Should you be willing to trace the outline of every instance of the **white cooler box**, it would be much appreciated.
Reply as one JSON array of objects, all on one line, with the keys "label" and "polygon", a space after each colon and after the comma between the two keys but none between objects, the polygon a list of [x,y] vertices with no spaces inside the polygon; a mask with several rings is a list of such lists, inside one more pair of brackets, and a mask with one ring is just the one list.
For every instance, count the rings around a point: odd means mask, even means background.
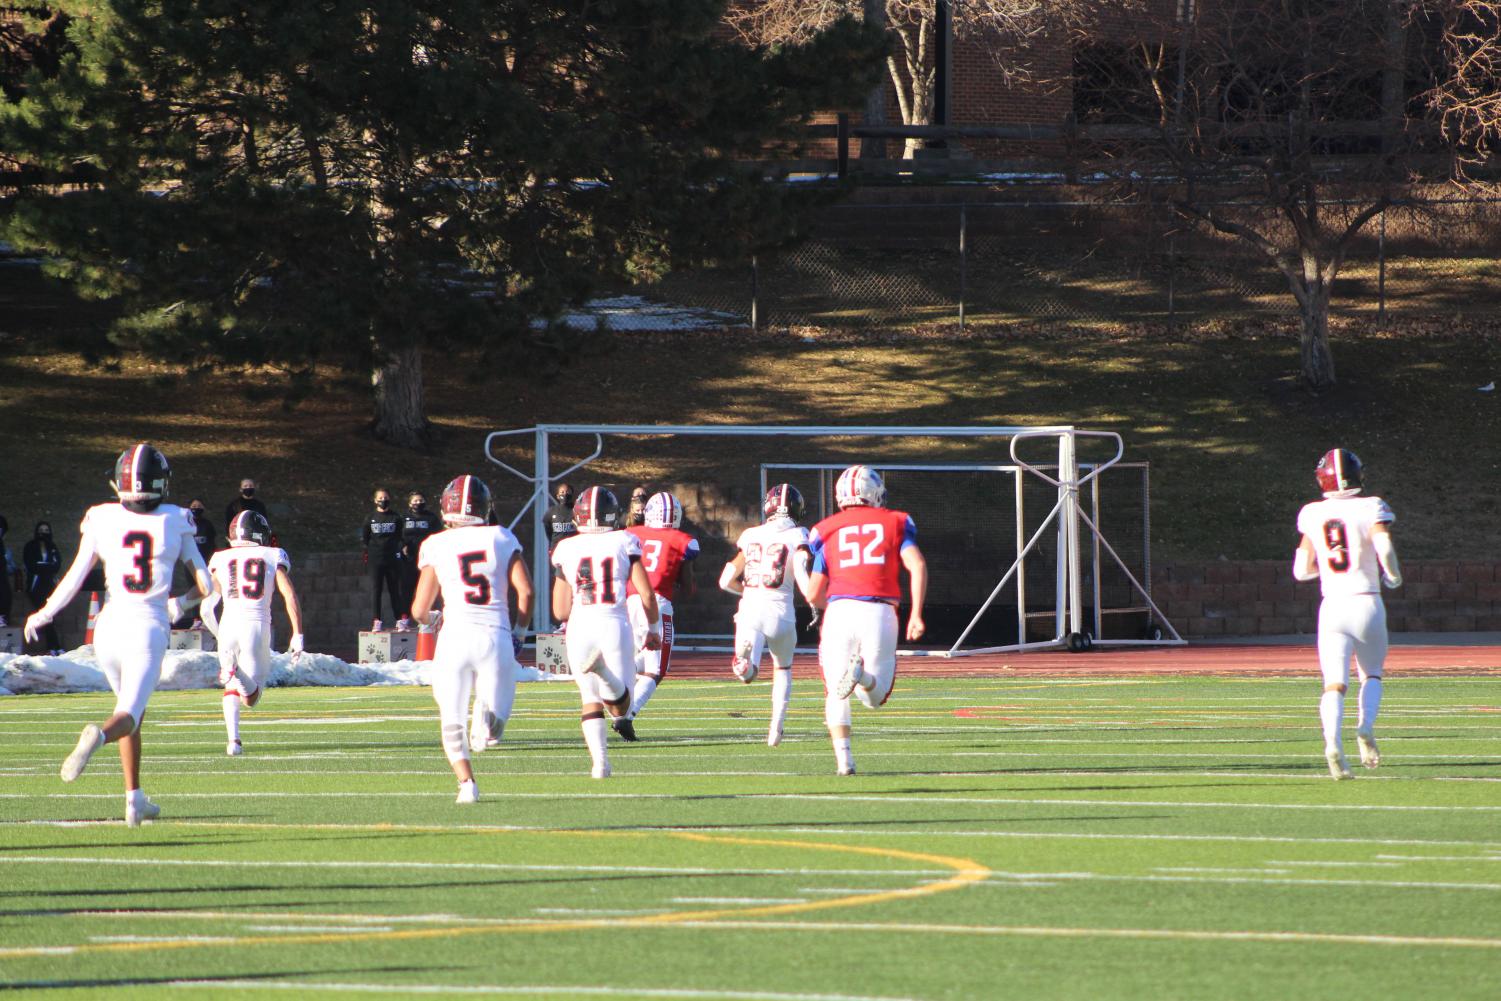
[{"label": "white cooler box", "polygon": [[377,632],[361,631],[359,635],[358,650],[358,663],[381,663],[404,660],[416,660],[417,631],[405,632],[385,631]]},{"label": "white cooler box", "polygon": [[206,629],[189,629],[181,630],[173,629],[170,634],[167,650],[184,651],[200,651],[211,652],[216,650],[215,636]]}]

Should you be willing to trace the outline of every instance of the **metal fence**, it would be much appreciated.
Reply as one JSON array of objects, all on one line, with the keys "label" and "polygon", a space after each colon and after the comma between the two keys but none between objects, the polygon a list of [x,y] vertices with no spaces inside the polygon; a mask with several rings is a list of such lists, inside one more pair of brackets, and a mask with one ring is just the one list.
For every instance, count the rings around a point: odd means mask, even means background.
[{"label": "metal fence", "polygon": [[[1161,205],[1049,202],[906,206],[842,205],[818,214],[808,240],[785,252],[753,260],[749,266],[681,271],[639,292],[649,297],[724,314],[753,327],[902,326],[927,323],[998,325],[1037,322],[1182,324],[1214,320],[1271,319],[1296,315],[1297,307],[1286,280],[1263,254],[1231,236],[1204,232]],[[1501,202],[1475,199],[1436,199],[1391,207],[1367,225],[1353,244],[1335,284],[1332,313],[1383,322],[1405,317],[1495,313],[1501,300]],[[1358,209],[1355,203],[1328,207],[1331,214]]]}]

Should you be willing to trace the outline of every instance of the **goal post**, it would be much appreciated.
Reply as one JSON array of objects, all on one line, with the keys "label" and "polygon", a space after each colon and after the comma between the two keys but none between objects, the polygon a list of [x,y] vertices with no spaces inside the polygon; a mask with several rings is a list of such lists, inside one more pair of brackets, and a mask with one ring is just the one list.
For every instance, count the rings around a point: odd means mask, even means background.
[{"label": "goal post", "polygon": [[[533,629],[549,631],[551,571],[544,522],[555,484],[577,474],[616,490],[623,502],[630,482],[659,482],[676,493],[703,548],[699,608],[679,600],[679,648],[728,648],[734,599],[714,589],[721,560],[730,558],[739,531],[760,519],[760,499],[771,484],[785,479],[801,488],[810,505],[808,524],[833,511],[833,484],[839,471],[859,461],[885,476],[893,507],[912,513],[931,573],[926,616],[935,649],[901,652],[941,656],[1114,643],[1183,641],[1151,599],[1147,475],[1146,463],[1123,463],[1120,436],[1070,426],[600,425],[541,424],[487,435],[485,457],[512,478],[495,491],[501,510],[516,511],[509,524],[527,540],[536,592]],[[1102,441],[1117,448],[1105,461],[1079,461],[1078,450]],[[1105,528],[1124,541],[1106,539]]]}]

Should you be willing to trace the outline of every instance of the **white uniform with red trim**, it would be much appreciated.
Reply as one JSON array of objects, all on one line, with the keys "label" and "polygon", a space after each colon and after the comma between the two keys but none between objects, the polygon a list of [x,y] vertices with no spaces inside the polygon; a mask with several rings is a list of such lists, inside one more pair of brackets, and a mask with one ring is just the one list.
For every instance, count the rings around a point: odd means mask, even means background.
[{"label": "white uniform with red trim", "polygon": [[521,546],[515,536],[503,526],[453,526],[424,539],[417,557],[418,570],[433,567],[443,604],[443,617],[436,644],[430,679],[445,735],[445,748],[466,748],[463,752],[448,751],[450,760],[467,759],[467,743],[462,736],[471,693],[477,691],[481,701],[501,721],[508,719],[513,706],[518,670],[511,637],[510,572],[512,561],[520,556]]},{"label": "white uniform with red trim", "polygon": [[1380,497],[1355,495],[1346,497],[1330,497],[1307,504],[1298,512],[1297,529],[1314,543],[1323,598],[1319,609],[1318,646],[1321,670],[1326,686],[1348,685],[1350,659],[1354,656],[1364,676],[1381,677],[1388,645],[1385,608],[1380,595],[1381,568],[1373,542],[1373,526],[1394,524],[1396,515]]},{"label": "white uniform with red trim", "polygon": [[272,606],[279,570],[290,572],[290,562],[285,550],[267,545],[236,546],[215,552],[208,565],[221,601],[217,642],[222,676],[236,669],[246,676],[245,695],[249,695],[265,683],[271,672]]},{"label": "white uniform with red trim", "polygon": [[[557,543],[551,557],[556,572],[570,585],[572,602],[565,638],[568,660],[584,702],[609,702],[612,692],[631,691],[635,676],[634,640],[626,603],[632,564],[643,556],[639,538],[624,530],[602,532],[584,530]],[[582,671],[597,654],[603,659],[599,670],[605,677]]]},{"label": "white uniform with red trim", "polygon": [[794,601],[795,579],[793,564],[800,550],[809,551],[809,531],[788,518],[775,518],[765,523],[747,528],[738,538],[737,547],[744,560],[742,575],[742,592],[735,618],[735,650],[750,649],[749,662],[758,669],[763,649],[770,652],[775,668],[790,667],[797,639]]}]

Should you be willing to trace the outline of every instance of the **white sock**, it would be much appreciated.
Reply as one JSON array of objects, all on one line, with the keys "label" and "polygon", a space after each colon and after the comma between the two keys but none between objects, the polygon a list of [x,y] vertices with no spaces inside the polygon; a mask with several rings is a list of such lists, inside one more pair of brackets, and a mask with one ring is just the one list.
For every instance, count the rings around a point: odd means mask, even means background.
[{"label": "white sock", "polygon": [[833,745],[836,757],[836,762],[839,768],[845,769],[851,766],[852,762],[851,737],[841,737],[833,739]]},{"label": "white sock", "polygon": [[632,719],[644,708],[658,686],[658,679],[648,675],[638,675],[635,682],[632,704],[628,714]]},{"label": "white sock", "polygon": [[223,699],[223,712],[229,741],[235,742],[240,740],[240,727],[241,705],[237,696],[227,694]]},{"label": "white sock", "polygon": [[127,806],[133,806],[138,808],[144,805],[148,799],[143,789],[137,788],[126,793],[125,797]]},{"label": "white sock", "polygon": [[773,725],[781,725],[785,720],[789,706],[792,687],[792,673],[790,669],[775,669],[773,673],[772,698],[772,711],[771,720]]},{"label": "white sock", "polygon": [[1373,732],[1375,721],[1378,713],[1382,695],[1382,677],[1368,677],[1362,684],[1359,691],[1358,726],[1359,731],[1369,734]]},{"label": "white sock", "polygon": [[607,761],[607,753],[606,748],[608,724],[603,717],[582,720],[582,731],[594,765],[601,765]]},{"label": "white sock", "polygon": [[1342,723],[1344,700],[1342,692],[1330,690],[1323,693],[1320,702],[1320,714],[1325,742],[1326,751],[1342,750],[1340,731]]}]

